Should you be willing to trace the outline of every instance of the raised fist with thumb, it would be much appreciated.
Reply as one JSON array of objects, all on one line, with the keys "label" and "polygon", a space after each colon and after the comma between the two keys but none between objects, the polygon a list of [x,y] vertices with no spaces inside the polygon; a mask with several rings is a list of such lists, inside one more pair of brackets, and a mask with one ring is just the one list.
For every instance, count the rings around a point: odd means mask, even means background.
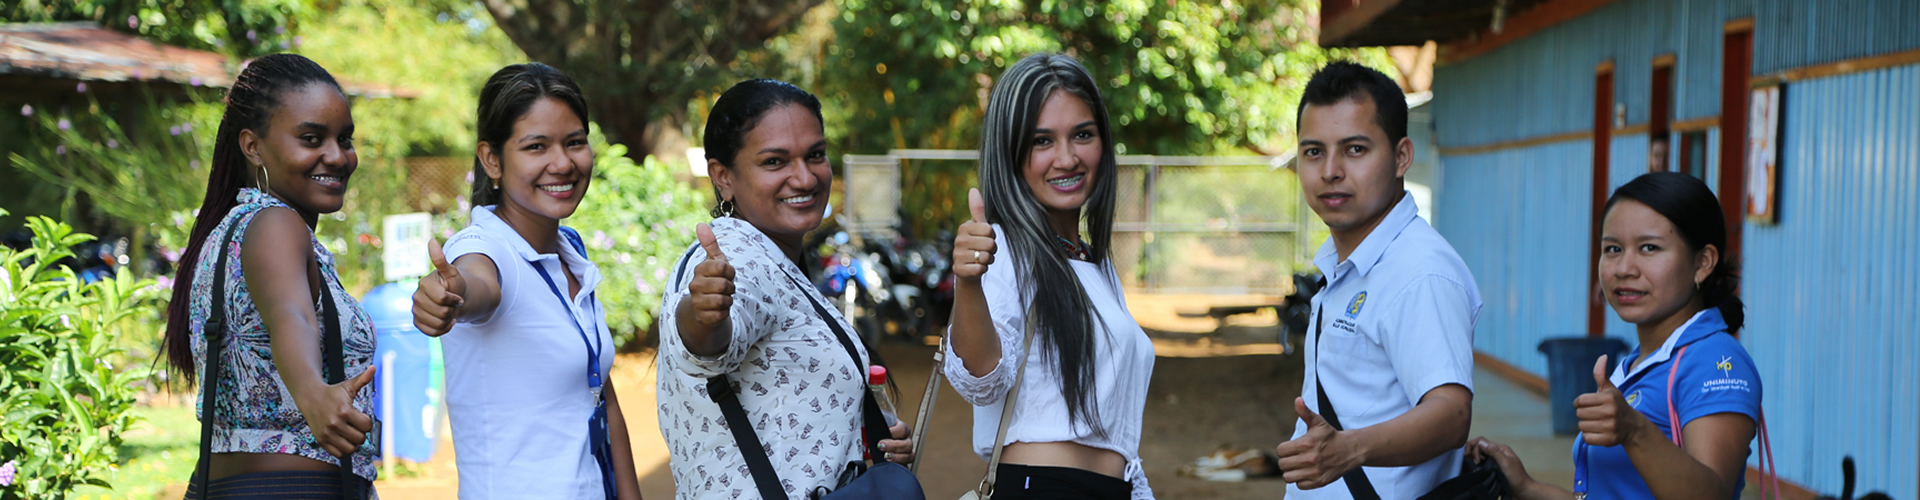
[{"label": "raised fist with thumb", "polygon": [[429,241],[428,252],[436,271],[420,279],[416,292],[412,297],[414,322],[417,329],[430,336],[443,335],[451,329],[465,304],[465,295],[467,291],[467,282],[458,268],[447,262],[441,243]]},{"label": "raised fist with thumb", "polygon": [[331,455],[338,457],[347,457],[358,451],[362,443],[367,441],[374,425],[372,418],[354,408],[353,403],[356,395],[373,381],[376,370],[372,365],[358,375],[318,391],[307,392],[308,399],[296,403],[312,431],[314,442]]},{"label": "raised fist with thumb", "polygon": [[694,276],[689,285],[689,296],[685,299],[691,306],[691,318],[696,325],[708,328],[727,324],[730,317],[730,309],[733,303],[735,270],[729,263],[709,225],[702,223],[695,226],[700,245],[705,249],[707,257],[694,268]]},{"label": "raised fist with thumb", "polygon": [[1634,439],[1649,423],[1645,416],[1631,406],[1622,393],[1607,376],[1608,356],[1603,355],[1595,363],[1593,374],[1598,388],[1595,392],[1578,396],[1574,402],[1579,429],[1585,442],[1591,445],[1606,447],[1621,445]]},{"label": "raised fist with thumb", "polygon": [[962,224],[956,232],[953,248],[952,272],[958,280],[976,284],[992,262],[997,245],[993,226],[988,223],[983,199],[979,189],[969,189],[968,203],[972,219]]}]

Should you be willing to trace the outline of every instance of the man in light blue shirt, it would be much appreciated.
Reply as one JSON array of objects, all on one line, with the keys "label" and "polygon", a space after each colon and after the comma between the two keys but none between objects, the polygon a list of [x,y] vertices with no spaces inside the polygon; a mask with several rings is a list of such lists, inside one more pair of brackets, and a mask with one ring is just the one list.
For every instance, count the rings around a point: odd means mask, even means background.
[{"label": "man in light blue shirt", "polygon": [[1294,402],[1299,419],[1291,439],[1277,448],[1289,499],[1412,499],[1459,473],[1471,417],[1472,335],[1482,301],[1470,272],[1451,246],[1420,217],[1403,179],[1413,160],[1413,143],[1406,137],[1407,109],[1397,83],[1377,71],[1347,62],[1335,62],[1316,73],[1305,90],[1299,114],[1299,147],[1295,170],[1309,205],[1332,232],[1314,260],[1327,281],[1313,300],[1314,311],[1307,334],[1303,397]]}]

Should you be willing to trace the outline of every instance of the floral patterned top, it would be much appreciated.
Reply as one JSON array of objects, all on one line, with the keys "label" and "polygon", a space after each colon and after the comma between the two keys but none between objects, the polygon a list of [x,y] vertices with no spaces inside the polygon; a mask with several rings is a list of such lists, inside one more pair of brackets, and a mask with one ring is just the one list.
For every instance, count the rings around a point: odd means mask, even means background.
[{"label": "floral patterned top", "polygon": [[[212,453],[232,452],[293,454],[336,465],[339,461],[313,442],[313,434],[275,368],[269,335],[243,276],[240,250],[246,226],[259,211],[271,207],[289,207],[283,201],[256,189],[243,188],[238,196],[238,203],[209,235],[195,269],[189,308],[189,322],[197,379],[205,382],[206,339],[204,326],[209,318],[213,279],[225,280],[226,332],[222,348],[224,367],[218,388],[220,397],[214,404],[219,418],[214,422]],[[340,283],[332,255],[314,238],[310,244],[340,315],[347,376],[367,370],[374,354],[375,338],[370,317]],[[367,445],[353,456],[354,473],[369,480],[376,478],[377,450]],[[208,251],[220,246],[237,225],[241,231],[230,247],[222,249],[228,256],[225,269],[216,270],[219,254]],[[368,387],[355,396],[354,408],[372,415],[373,387]],[[198,401],[198,413],[203,419],[206,401]],[[318,317],[323,311],[316,296],[315,312]]]},{"label": "floral patterned top", "polygon": [[[676,306],[688,293],[695,267],[708,256],[698,244],[676,265],[661,310],[657,378],[659,423],[669,451],[678,500],[760,498],[757,488],[719,406],[708,395],[706,379],[726,374],[788,496],[803,499],[817,488],[835,489],[848,463],[863,460],[862,401],[868,355],[858,341],[862,365],[856,367],[833,332],[808,301],[825,301],[799,270],[764,233],[743,220],[722,217],[711,222],[717,242],[735,270],[735,292],[731,315],[734,336],[724,352],[712,358],[691,354],[678,336]],[[827,308],[849,335],[858,335],[834,307]]]}]

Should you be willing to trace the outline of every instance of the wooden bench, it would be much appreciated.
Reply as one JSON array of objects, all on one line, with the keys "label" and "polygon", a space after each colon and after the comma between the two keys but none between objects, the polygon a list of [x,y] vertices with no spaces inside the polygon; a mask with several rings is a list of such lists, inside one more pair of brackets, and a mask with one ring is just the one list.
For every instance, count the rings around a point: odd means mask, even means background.
[{"label": "wooden bench", "polygon": [[1277,316],[1279,308],[1283,307],[1283,303],[1266,303],[1264,304],[1212,306],[1206,312],[1197,312],[1181,311],[1177,313],[1179,317],[1194,318],[1212,317],[1216,322],[1216,330],[1225,327],[1228,317],[1245,314],[1256,314],[1265,309],[1274,309]]}]

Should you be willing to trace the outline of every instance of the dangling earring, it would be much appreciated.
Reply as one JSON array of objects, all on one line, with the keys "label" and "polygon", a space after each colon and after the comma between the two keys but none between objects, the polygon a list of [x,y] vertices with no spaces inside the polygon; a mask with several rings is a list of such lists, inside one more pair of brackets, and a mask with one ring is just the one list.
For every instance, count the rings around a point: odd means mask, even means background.
[{"label": "dangling earring", "polygon": [[491,182],[492,188],[496,191],[500,190],[500,183],[498,178],[490,178]]},{"label": "dangling earring", "polygon": [[715,208],[711,215],[715,218],[731,218],[735,217],[735,211],[736,205],[732,199],[727,199],[721,201]]}]

